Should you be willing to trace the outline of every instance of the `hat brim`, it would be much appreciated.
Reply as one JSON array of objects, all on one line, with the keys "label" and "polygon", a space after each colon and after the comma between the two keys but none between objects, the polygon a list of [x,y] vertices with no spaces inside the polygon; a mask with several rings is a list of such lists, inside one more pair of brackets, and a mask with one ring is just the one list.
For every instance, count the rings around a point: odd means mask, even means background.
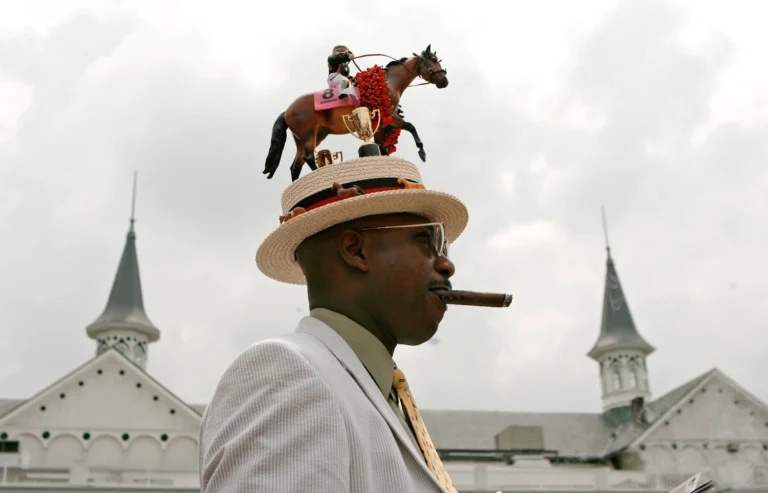
[{"label": "hat brim", "polygon": [[409,213],[425,217],[431,222],[444,222],[447,240],[453,242],[462,234],[468,222],[468,212],[466,206],[458,198],[442,192],[423,189],[406,189],[402,190],[385,191],[348,198],[301,214],[283,223],[263,241],[256,254],[256,263],[261,272],[274,280],[290,284],[303,285],[307,283],[303,273],[294,256],[295,249],[306,239],[333,226],[359,218],[378,215],[404,213]]}]

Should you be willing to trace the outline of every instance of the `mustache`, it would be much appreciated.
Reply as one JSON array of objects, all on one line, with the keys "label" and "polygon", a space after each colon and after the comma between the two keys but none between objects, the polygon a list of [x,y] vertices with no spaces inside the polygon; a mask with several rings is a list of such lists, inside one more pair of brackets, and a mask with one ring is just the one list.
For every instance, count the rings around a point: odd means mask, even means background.
[{"label": "mustache", "polygon": [[450,281],[444,280],[438,281],[430,281],[428,290],[448,290],[448,291],[452,290],[452,285]]}]

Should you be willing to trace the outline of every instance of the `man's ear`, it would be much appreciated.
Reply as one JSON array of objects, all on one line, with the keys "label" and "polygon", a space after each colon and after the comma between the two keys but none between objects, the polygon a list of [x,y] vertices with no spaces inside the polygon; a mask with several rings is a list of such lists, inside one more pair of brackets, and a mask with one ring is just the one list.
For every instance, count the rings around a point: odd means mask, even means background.
[{"label": "man's ear", "polygon": [[345,230],[341,235],[338,244],[338,252],[343,261],[351,268],[363,272],[368,272],[369,268],[368,263],[367,249],[369,246],[364,237],[358,232],[351,230]]}]

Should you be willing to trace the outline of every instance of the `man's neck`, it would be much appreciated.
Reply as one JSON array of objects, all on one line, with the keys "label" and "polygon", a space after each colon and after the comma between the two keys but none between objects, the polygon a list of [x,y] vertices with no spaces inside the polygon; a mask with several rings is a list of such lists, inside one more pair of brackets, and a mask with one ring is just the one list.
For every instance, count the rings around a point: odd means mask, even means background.
[{"label": "man's neck", "polygon": [[359,308],[352,307],[346,304],[336,303],[327,300],[314,302],[310,299],[310,310],[318,308],[323,308],[337,313],[343,315],[361,326],[376,337],[384,346],[392,357],[394,353],[397,343],[391,335],[389,331],[379,323],[376,320],[367,310]]}]

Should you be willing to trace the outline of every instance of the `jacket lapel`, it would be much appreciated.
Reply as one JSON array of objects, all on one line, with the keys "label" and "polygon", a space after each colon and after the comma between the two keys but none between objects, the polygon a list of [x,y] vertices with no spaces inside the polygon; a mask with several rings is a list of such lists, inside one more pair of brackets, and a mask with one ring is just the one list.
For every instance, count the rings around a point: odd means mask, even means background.
[{"label": "jacket lapel", "polygon": [[311,317],[305,317],[300,322],[296,331],[309,334],[320,340],[334,355],[346,369],[386,421],[399,441],[407,448],[416,461],[438,487],[443,488],[428,468],[420,451],[416,449],[373,379],[347,343],[330,327],[321,321]]}]

